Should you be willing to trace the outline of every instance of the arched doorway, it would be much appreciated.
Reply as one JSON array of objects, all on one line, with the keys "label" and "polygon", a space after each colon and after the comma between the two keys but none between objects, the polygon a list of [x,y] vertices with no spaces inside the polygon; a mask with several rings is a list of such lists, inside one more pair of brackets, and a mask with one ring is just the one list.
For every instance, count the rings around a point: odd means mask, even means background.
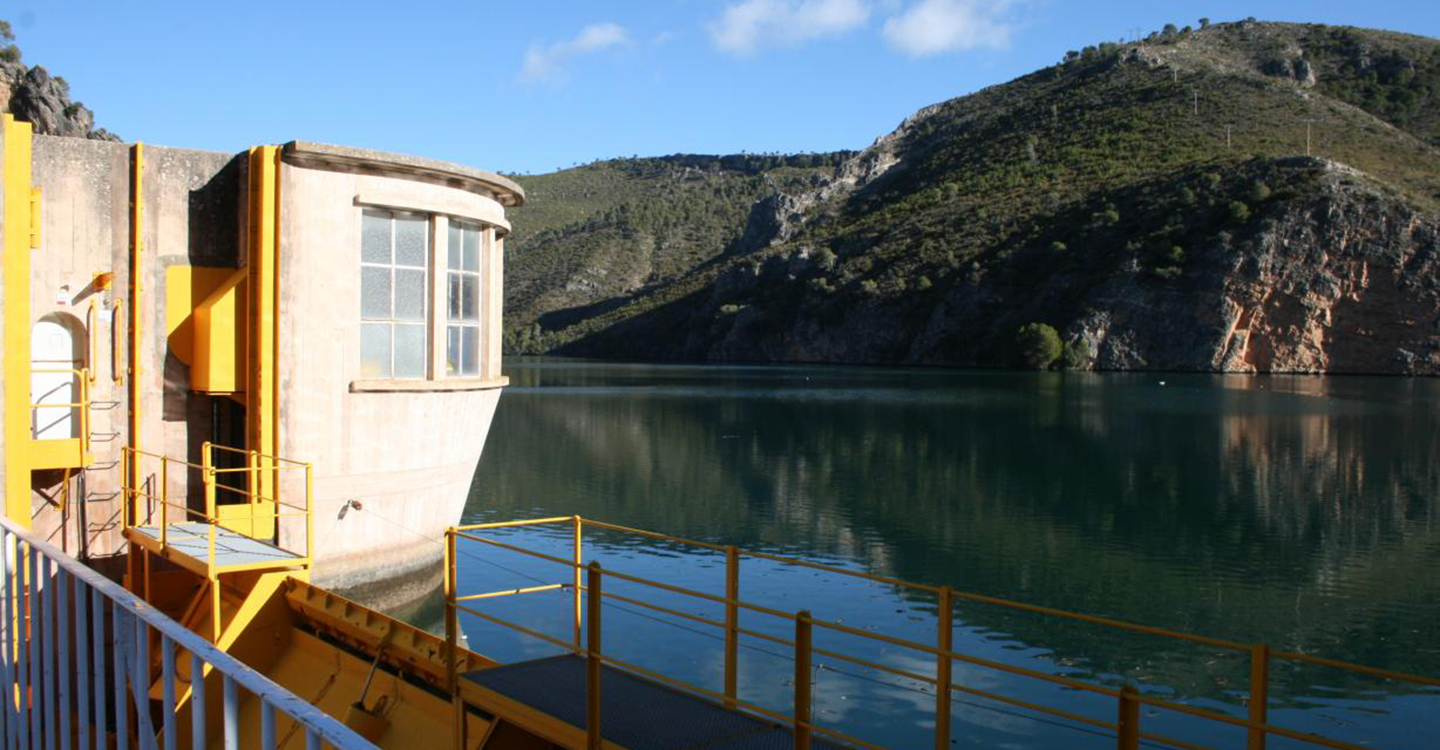
[{"label": "arched doorway", "polygon": [[80,421],[78,408],[59,405],[76,403],[79,398],[79,376],[69,371],[85,368],[86,332],[82,323],[74,316],[62,313],[53,313],[45,316],[33,326],[31,341],[32,366],[31,385],[31,403],[42,406],[32,409],[32,434],[35,439],[48,440],[79,437]]}]

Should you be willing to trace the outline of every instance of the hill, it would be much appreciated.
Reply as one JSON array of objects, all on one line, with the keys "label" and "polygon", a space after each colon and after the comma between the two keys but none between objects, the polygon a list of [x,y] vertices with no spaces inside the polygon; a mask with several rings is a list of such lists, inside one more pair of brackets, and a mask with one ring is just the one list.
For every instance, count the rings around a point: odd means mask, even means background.
[{"label": "hill", "polygon": [[1440,253],[1440,41],[1390,32],[1246,21],[1158,32],[1140,43],[1100,45],[1069,53],[1059,65],[921,111],[860,153],[813,156],[800,163],[772,156],[743,170],[686,166],[686,158],[615,161],[520,180],[533,200],[513,217],[518,232],[507,249],[507,324],[510,350],[624,358],[726,361],[811,361],[999,366],[1022,363],[1016,332],[1030,322],[1054,328],[1069,366],[1083,368],[1338,372],[1440,372],[1440,301],[1436,274]]}]

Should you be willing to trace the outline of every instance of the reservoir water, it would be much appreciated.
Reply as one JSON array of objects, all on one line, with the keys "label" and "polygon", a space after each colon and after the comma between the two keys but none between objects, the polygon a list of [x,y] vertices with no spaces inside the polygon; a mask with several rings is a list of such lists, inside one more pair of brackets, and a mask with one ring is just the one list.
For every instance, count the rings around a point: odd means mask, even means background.
[{"label": "reservoir water", "polygon": [[[466,523],[574,514],[679,536],[794,556],[917,582],[1430,676],[1440,670],[1440,381],[1393,378],[986,372],[805,366],[714,367],[510,359],[505,366],[513,385],[502,396],[465,513]],[[966,602],[956,607],[956,651],[1114,686],[1127,683],[1169,699],[1242,716],[1250,666],[1245,655]],[[1440,747],[1440,692],[1321,668],[1275,666],[1271,721],[1376,747]],[[933,643],[934,599],[875,584],[747,561],[743,598],[790,611],[806,606],[818,616]],[[927,685],[817,657],[815,715],[822,724],[895,747],[930,747],[932,698]],[[606,652],[718,689],[722,649],[713,628],[617,605],[606,608]],[[955,747],[1114,747],[1087,727],[957,693],[953,710]],[[704,550],[596,536],[586,554],[611,568],[723,594],[723,558]],[[462,590],[471,592],[565,580],[555,565],[471,546],[460,560]],[[788,711],[792,670],[784,646],[746,638],[740,650],[741,696]],[[1044,687],[1033,681],[958,664],[956,681],[1114,721],[1115,702]],[[570,636],[569,594],[544,592],[483,602],[487,610],[564,639]],[[556,648],[472,616],[462,622],[472,647],[504,660],[558,652]],[[1141,715],[1145,730],[1229,746],[1243,745],[1242,733],[1146,708]],[[556,555],[569,554],[568,528],[496,535]],[[881,648],[866,657],[923,673],[934,666],[922,655]],[[1306,746],[1273,739],[1269,747]]]}]

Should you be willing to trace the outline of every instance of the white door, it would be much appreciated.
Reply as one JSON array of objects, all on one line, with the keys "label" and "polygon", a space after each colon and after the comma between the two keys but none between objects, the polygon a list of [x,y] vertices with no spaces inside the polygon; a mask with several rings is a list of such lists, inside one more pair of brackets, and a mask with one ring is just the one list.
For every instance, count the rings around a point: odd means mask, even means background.
[{"label": "white door", "polygon": [[[50,320],[41,320],[32,329],[31,404],[73,404],[78,398],[76,377],[73,373],[52,371],[78,369],[83,365],[76,358],[76,347],[72,331],[62,323]],[[76,409],[64,407],[32,409],[32,432],[35,439],[65,439],[78,437],[78,417]]]}]

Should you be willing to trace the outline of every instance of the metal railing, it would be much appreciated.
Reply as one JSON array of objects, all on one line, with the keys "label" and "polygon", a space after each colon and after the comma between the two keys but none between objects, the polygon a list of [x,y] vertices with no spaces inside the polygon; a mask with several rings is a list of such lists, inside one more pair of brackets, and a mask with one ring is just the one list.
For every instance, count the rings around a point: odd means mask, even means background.
[{"label": "metal railing", "polygon": [[[75,467],[84,466],[85,457],[90,453],[90,402],[89,387],[91,383],[89,368],[37,368],[31,370],[32,374],[69,374],[74,380],[74,392],[79,392],[78,400],[64,403],[54,402],[45,402],[43,393],[41,401],[30,404],[31,414],[31,438],[38,440],[49,440],[57,438],[42,438],[39,436],[51,425],[42,425],[40,418],[42,410],[63,410],[73,412],[78,421],[78,435],[58,438],[62,440],[79,438],[79,456]],[[57,421],[62,420],[71,415],[58,416]]]},{"label": "metal railing", "polygon": [[[941,750],[950,747],[952,695],[963,694],[1095,728],[1114,735],[1119,750],[1136,750],[1143,739],[1189,750],[1209,750],[1209,746],[1145,731],[1140,726],[1141,705],[1245,731],[1247,750],[1263,750],[1270,735],[1337,750],[1366,750],[1364,746],[1267,723],[1271,665],[1277,661],[1309,664],[1428,687],[1440,687],[1440,680],[1271,648],[1265,644],[1248,644],[1012,601],[791,558],[698,541],[571,516],[450,527],[446,532],[445,585],[447,633],[454,647],[460,611],[583,656],[588,660],[587,693],[593,703],[588,726],[598,733],[599,664],[608,664],[793,727],[795,748],[808,748],[814,734],[859,747],[883,750],[882,746],[818,725],[810,713],[812,655],[818,655],[927,685],[934,695],[934,746]],[[1112,687],[959,653],[953,650],[954,607],[957,601],[968,601],[1237,652],[1251,660],[1246,718],[1142,694],[1130,685]],[[905,590],[927,592],[938,600],[936,642],[924,643],[813,617],[808,611],[788,612],[739,599],[741,560],[746,557],[875,582]],[[703,688],[606,655],[600,647],[601,582],[604,577],[724,607],[724,621],[614,593],[602,594],[607,599],[722,630],[724,640],[724,688],[720,691]],[[694,590],[584,563],[584,535],[587,527],[724,553],[726,562],[724,595]],[[465,594],[458,592],[456,544],[462,538],[571,569],[569,580],[531,587]],[[795,667],[793,702],[788,716],[738,698],[737,651],[741,635],[789,648]],[[1113,722],[955,682],[952,667],[958,663],[1115,700],[1116,709]],[[569,642],[467,606],[485,599],[570,588],[573,598],[573,637]],[[924,655],[936,662],[933,676],[813,645],[813,632],[817,628]],[[573,548],[569,559],[539,552],[474,533],[497,529],[570,524]],[[794,640],[739,625],[742,612],[794,623]]]},{"label": "metal railing", "polygon": [[[340,750],[373,750],[373,745],[335,719],[214,646],[131,593],[9,521],[0,518],[0,704],[0,747],[114,750],[176,748],[184,711],[189,711],[191,747],[207,747],[212,733],[222,738],[226,747],[252,746],[274,750],[279,736],[295,727],[304,732],[306,750],[320,750],[322,743]],[[259,702],[258,725],[241,726],[242,698]],[[206,700],[221,701],[218,727],[207,726]],[[221,677],[206,695],[203,676],[212,671]],[[159,673],[152,669],[151,647],[160,649]],[[158,701],[150,696],[157,679],[160,686]],[[189,669],[182,669],[188,653]]]},{"label": "metal railing", "polygon": [[[228,524],[250,523],[253,538],[255,523],[269,521],[277,527],[281,518],[304,518],[304,551],[280,545],[278,532],[272,545],[295,556],[287,565],[309,565],[313,560],[313,464],[205,442],[202,446],[200,464],[122,445],[122,458],[127,470],[122,472],[124,504],[122,518],[127,529],[136,526],[157,526],[161,551],[168,550],[171,524],[192,521],[206,524],[208,553],[206,574],[210,576],[243,570],[254,565],[221,565],[216,562],[216,544],[218,529]],[[193,473],[200,479],[204,502],[204,511],[189,508],[188,496],[171,497],[171,472],[187,478]],[[283,471],[303,472],[303,502],[289,502],[280,492]],[[216,450],[243,457],[246,465],[237,467],[216,467]],[[221,493],[240,498],[241,502],[227,507],[243,507],[244,511],[221,515]],[[223,484],[220,476],[244,473],[246,480],[244,488]],[[137,476],[139,486],[130,486],[128,476]]]}]

